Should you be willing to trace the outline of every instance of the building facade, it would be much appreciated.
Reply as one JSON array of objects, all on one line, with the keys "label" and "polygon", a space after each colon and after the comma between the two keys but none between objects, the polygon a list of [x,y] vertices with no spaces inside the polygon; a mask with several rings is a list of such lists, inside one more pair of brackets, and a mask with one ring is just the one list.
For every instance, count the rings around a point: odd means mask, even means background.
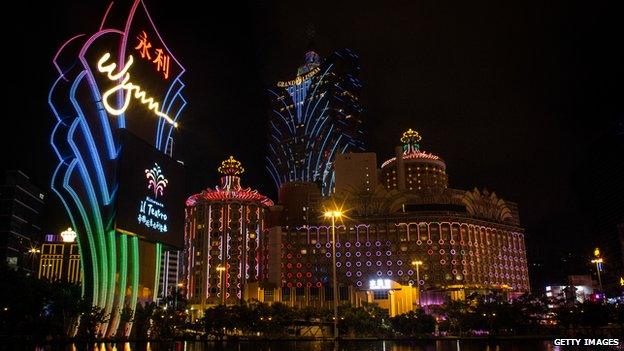
[{"label": "building facade", "polygon": [[347,49],[335,52],[323,61],[315,51],[308,51],[305,55],[305,62],[298,70],[294,80],[278,82],[275,87],[268,90],[270,102],[267,168],[278,189],[286,182],[311,182],[317,184],[324,195],[328,195],[333,187],[333,163],[336,155],[350,151],[360,151],[364,149],[360,97],[361,84],[359,78],[360,69],[358,55]]},{"label": "building facade", "polygon": [[[245,171],[240,162],[231,157],[223,162],[218,170],[222,174],[221,185],[213,189],[209,188],[188,198],[186,205],[185,245],[187,261],[187,296],[192,310],[201,311],[208,306],[222,303],[227,304],[237,303],[242,299],[246,300],[255,297],[248,292],[257,292],[262,268],[266,264],[267,254],[262,250],[267,232],[265,221],[269,207],[274,204],[270,199],[254,190],[242,187],[240,183],[240,175]],[[250,289],[247,285],[255,285]]]},{"label": "building facade", "polygon": [[165,298],[169,295],[171,295],[178,291],[183,283],[182,282],[184,266],[183,251],[181,250],[164,250],[161,255],[160,282],[159,292],[160,298]]},{"label": "building facade", "polygon": [[[297,225],[291,224],[272,229],[269,241],[277,241],[272,245],[280,247],[281,261],[266,268],[272,284],[266,284],[261,295],[264,301],[281,301],[294,306],[332,306],[331,225],[322,219],[323,210],[338,205],[347,210],[347,217],[336,223],[336,265],[339,288],[339,301],[349,302],[357,306],[363,302],[375,302],[388,309],[392,315],[406,312],[418,305],[440,304],[447,298],[462,299],[473,293],[500,292],[510,297],[530,291],[523,229],[520,225],[516,204],[498,198],[495,193],[477,190],[467,191],[449,188],[445,162],[440,157],[421,151],[419,133],[410,130],[404,134],[396,157],[384,162],[380,170],[370,170],[370,157],[352,154],[342,155],[336,162],[336,189],[356,189],[338,192],[318,207],[309,209],[311,221]],[[354,178],[337,173],[343,170],[348,173],[358,170],[370,173]],[[371,174],[380,174],[372,185],[369,180]],[[343,178],[349,186],[340,183]]]},{"label": "building facade", "polygon": [[13,269],[22,269],[31,273],[35,271],[36,257],[32,254],[31,249],[35,248],[41,240],[41,234],[40,219],[45,197],[41,190],[30,181],[29,177],[19,170],[5,171],[0,177],[0,258],[4,264]]},{"label": "building facade", "polygon": [[76,242],[76,234],[70,227],[59,235],[46,235],[45,241],[41,246],[38,274],[38,278],[53,281],[61,280],[73,283],[80,283],[82,279],[80,261],[80,254],[78,246]]}]

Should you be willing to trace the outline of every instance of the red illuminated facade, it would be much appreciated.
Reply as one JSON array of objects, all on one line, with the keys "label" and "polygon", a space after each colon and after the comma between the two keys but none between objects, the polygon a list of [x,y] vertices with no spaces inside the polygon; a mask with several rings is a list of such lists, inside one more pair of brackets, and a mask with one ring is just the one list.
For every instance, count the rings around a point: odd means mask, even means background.
[{"label": "red illuminated facade", "polygon": [[260,271],[266,260],[266,252],[262,249],[264,238],[267,232],[265,228],[265,219],[269,207],[273,205],[270,199],[249,188],[243,188],[240,184],[240,175],[245,171],[240,162],[231,157],[220,164],[219,171],[222,175],[221,184],[213,189],[209,188],[188,198],[186,204],[185,246],[187,261],[187,292],[190,303],[194,310],[202,311],[208,305],[236,303],[242,299],[250,298],[245,291],[257,291],[258,289],[249,289],[247,285],[257,285],[260,278]]}]

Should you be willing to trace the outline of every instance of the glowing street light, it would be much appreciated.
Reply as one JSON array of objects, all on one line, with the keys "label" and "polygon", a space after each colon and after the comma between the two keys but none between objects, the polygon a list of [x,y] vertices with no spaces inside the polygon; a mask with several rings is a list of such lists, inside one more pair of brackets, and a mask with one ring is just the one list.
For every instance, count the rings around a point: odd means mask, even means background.
[{"label": "glowing street light", "polygon": [[336,250],[335,227],[335,222],[336,218],[342,218],[343,214],[340,210],[335,210],[331,211],[327,211],[323,214],[325,218],[331,219],[332,246],[332,259],[333,281],[332,279],[333,287],[333,301],[334,299],[333,308],[334,316],[333,320],[334,324],[334,339],[338,339],[338,318],[337,314],[338,302],[338,285],[336,273]]},{"label": "glowing street light", "polygon": [[602,292],[603,290],[600,273],[603,260],[601,256],[601,253],[599,248],[595,248],[593,253],[595,258],[591,260],[591,264],[592,263],[596,264],[597,276],[598,276],[599,284],[600,291]]},{"label": "glowing street light", "polygon": [[600,267],[603,262],[603,260],[602,258],[599,258],[591,260],[591,263],[595,263],[596,264],[597,274],[599,282],[600,291],[602,292],[603,288],[602,287],[600,271],[601,271],[601,267]]},{"label": "glowing street light", "polygon": [[225,302],[225,293],[224,289],[223,274],[225,270],[225,267],[220,265],[219,264],[216,268],[217,271],[219,271],[219,278],[221,294],[221,298],[220,300],[221,304],[224,304]]},{"label": "glowing street light", "polygon": [[417,282],[416,280],[418,292],[418,304],[420,308],[420,296],[421,292],[420,287],[419,268],[423,263],[423,262],[419,260],[416,260],[412,261],[412,263],[416,268],[416,274]]}]

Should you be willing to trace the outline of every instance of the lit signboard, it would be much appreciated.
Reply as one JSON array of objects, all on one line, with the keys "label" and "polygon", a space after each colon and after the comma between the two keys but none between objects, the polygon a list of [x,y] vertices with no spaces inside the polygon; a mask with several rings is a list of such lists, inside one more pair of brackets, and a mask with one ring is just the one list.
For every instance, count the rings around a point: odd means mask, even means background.
[{"label": "lit signboard", "polygon": [[374,279],[369,281],[369,289],[372,290],[387,290],[391,289],[391,280],[387,279]]},{"label": "lit signboard", "polygon": [[122,134],[122,149],[118,172],[119,185],[117,203],[116,229],[121,232],[139,236],[149,241],[160,242],[170,246],[183,247],[183,223],[184,215],[183,211],[184,195],[184,173],[183,166],[165,154],[161,153],[145,142],[127,132]]},{"label": "lit signboard", "polygon": [[[48,94],[48,102],[56,121],[51,137],[52,148],[59,162],[52,176],[52,189],[66,208],[80,250],[83,276],[82,284],[85,301],[102,308],[110,317],[99,331],[109,338],[122,328],[128,335],[131,323],[120,329],[120,306],[127,305],[133,310],[137,304],[140,284],[153,286],[153,297],[157,296],[160,265],[149,259],[162,253],[162,244],[181,248],[183,241],[184,204],[184,175],[182,166],[167,155],[172,153],[173,132],[187,101],[182,95],[185,85],[181,79],[185,71],[161,37],[143,0],[109,2],[101,19],[85,19],[94,26],[92,31],[75,35],[61,45],[53,58],[53,64],[59,73]],[[155,244],[140,244],[140,238]],[[73,234],[65,233],[68,241]]]},{"label": "lit signboard", "polygon": [[287,87],[295,85],[299,85],[306,80],[311,78],[315,75],[320,71],[320,68],[316,67],[309,72],[303,75],[298,76],[294,79],[289,81],[281,81],[277,83],[278,88],[279,87]]}]

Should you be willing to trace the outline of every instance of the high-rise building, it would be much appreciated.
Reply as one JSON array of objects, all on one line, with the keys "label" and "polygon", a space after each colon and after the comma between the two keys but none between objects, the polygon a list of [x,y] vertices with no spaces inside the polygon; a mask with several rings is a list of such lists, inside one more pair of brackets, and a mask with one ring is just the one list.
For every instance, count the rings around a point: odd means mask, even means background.
[{"label": "high-rise building", "polygon": [[161,298],[164,298],[175,293],[180,288],[183,269],[183,251],[179,250],[164,250],[161,256],[160,283],[159,294]]},{"label": "high-rise building", "polygon": [[35,264],[36,258],[30,250],[37,246],[41,236],[40,217],[45,198],[41,190],[30,181],[29,177],[19,170],[11,170],[2,173],[0,180],[0,257],[2,263],[13,269],[21,268],[32,274],[36,268]]},{"label": "high-rise building", "polygon": [[[190,196],[186,202],[185,246],[187,262],[187,295],[192,311],[202,311],[208,305],[237,303],[242,299],[254,298],[253,292],[258,292],[257,284],[261,277],[261,268],[266,264],[265,240],[268,230],[265,226],[265,218],[268,213],[268,208],[274,204],[270,199],[254,190],[241,187],[240,176],[244,171],[241,163],[230,156],[218,169],[222,175],[221,184],[213,189],[209,188],[197,194]],[[255,284],[255,289],[247,286]]]},{"label": "high-rise building", "polygon": [[79,249],[76,240],[76,234],[70,227],[59,235],[46,235],[44,242],[41,246],[40,255],[38,274],[38,279],[45,279],[53,281],[62,280],[74,283],[78,283],[82,280],[81,276],[80,257]]},{"label": "high-rise building", "polygon": [[277,83],[275,87],[268,90],[271,102],[269,124],[267,167],[278,189],[286,182],[309,182],[316,183],[324,195],[328,195],[333,188],[334,178],[333,163],[336,155],[351,151],[360,151],[364,149],[362,125],[362,107],[360,102],[359,57],[347,48],[335,52],[323,61],[315,51],[308,51],[305,55],[305,63],[300,66],[294,79]]}]

